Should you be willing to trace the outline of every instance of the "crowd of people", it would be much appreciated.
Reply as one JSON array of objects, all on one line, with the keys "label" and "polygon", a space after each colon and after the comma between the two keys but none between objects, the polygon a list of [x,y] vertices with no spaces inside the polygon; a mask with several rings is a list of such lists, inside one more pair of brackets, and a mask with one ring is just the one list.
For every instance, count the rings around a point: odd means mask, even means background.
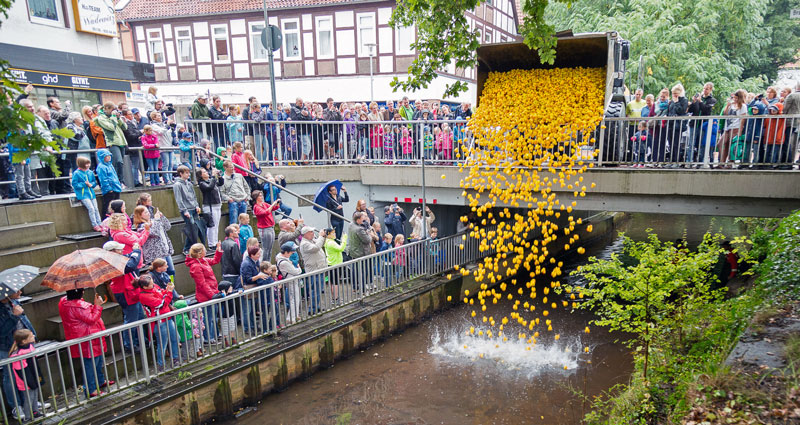
[{"label": "crowd of people", "polygon": [[[725,116],[723,120],[681,119],[664,120],[654,119],[642,120],[621,130],[628,136],[620,138],[621,142],[606,153],[606,159],[634,162],[636,167],[651,164],[668,163],[672,167],[707,161],[720,168],[731,168],[740,163],[756,163],[752,168],[770,167],[790,170],[797,157],[797,143],[800,119],[781,115],[800,115],[800,83],[793,90],[789,87],[779,88],[769,87],[762,93],[747,92],[741,89],[729,94],[721,108],[714,93],[714,84],[708,81],[701,91],[688,98],[684,88],[680,83],[660,91],[657,97],[652,94],[644,95],[643,90],[637,89],[627,105],[627,116],[633,118]],[[705,159],[707,144],[710,155]]]}]

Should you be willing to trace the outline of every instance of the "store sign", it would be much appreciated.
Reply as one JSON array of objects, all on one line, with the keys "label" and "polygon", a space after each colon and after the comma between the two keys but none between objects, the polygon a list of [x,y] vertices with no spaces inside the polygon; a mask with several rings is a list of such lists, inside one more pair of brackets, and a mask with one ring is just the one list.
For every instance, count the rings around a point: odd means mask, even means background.
[{"label": "store sign", "polygon": [[73,0],[73,6],[75,18],[76,30],[99,35],[114,37],[118,36],[115,10],[112,1],[108,0]]},{"label": "store sign", "polygon": [[77,76],[64,74],[15,69],[11,68],[10,71],[14,81],[22,85],[31,84],[35,86],[41,86],[74,89],[83,89],[104,91],[127,92],[131,90],[131,85],[128,81],[82,76]]}]

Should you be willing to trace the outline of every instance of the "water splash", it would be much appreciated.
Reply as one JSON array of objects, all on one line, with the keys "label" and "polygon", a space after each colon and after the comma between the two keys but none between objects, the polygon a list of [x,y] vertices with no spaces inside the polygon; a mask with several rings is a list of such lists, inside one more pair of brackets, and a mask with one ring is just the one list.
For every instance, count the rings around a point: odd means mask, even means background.
[{"label": "water splash", "polygon": [[443,361],[461,366],[474,364],[483,365],[490,365],[499,371],[509,372],[531,378],[541,374],[557,372],[571,375],[578,368],[580,355],[582,348],[580,337],[563,337],[558,341],[542,342],[541,340],[534,345],[518,339],[516,331],[509,331],[507,342],[497,337],[476,336],[479,330],[486,332],[489,328],[475,328],[475,335],[466,335],[471,324],[467,324],[441,332],[437,327],[431,334],[431,343],[427,351]]}]

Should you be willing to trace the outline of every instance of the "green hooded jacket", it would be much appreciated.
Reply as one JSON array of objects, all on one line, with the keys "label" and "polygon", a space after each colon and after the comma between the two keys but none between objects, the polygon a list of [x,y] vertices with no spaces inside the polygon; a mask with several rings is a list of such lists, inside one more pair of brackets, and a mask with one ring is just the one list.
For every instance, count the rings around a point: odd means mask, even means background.
[{"label": "green hooded jacket", "polygon": [[[215,157],[215,167],[222,172],[224,171],[223,162],[224,161],[220,159]],[[216,151],[216,154],[223,157],[225,156],[226,148],[224,147],[218,147]]]},{"label": "green hooded jacket", "polygon": [[[175,316],[176,322],[176,326],[178,333],[180,341],[183,342],[193,339],[193,325],[188,313],[183,313]],[[179,300],[174,303],[175,308],[179,309],[186,308],[188,305],[185,300]]]}]

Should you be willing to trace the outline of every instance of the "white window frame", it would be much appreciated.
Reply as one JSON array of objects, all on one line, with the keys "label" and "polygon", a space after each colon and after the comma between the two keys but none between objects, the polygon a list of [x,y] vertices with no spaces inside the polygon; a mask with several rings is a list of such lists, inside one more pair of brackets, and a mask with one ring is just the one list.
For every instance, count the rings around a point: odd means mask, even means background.
[{"label": "white window frame", "polygon": [[[178,65],[194,65],[195,60],[194,51],[194,41],[192,35],[192,30],[190,26],[185,26],[181,27],[174,27],[174,35],[177,58]],[[190,61],[182,61],[181,48],[180,48],[182,40],[188,40],[189,44],[190,53]],[[188,36],[182,36],[178,34],[182,31],[188,31]]]},{"label": "white window frame", "polygon": [[[146,42],[148,53],[148,59],[150,63],[159,66],[166,66],[166,54],[163,35],[162,29],[160,28],[145,29],[146,37]],[[162,62],[155,62],[154,53],[152,43],[157,42],[161,45]],[[153,37],[151,37],[151,34],[157,32],[158,36],[157,40]]]},{"label": "white window frame", "polygon": [[53,0],[56,8],[57,20],[53,20],[34,16],[30,13],[30,6],[26,0],[26,7],[30,22],[32,23],[39,24],[56,27],[63,28],[65,27],[65,22],[64,13],[61,0]]},{"label": "white window frame", "polygon": [[[300,22],[299,18],[293,18],[291,19],[285,19],[281,21],[281,26],[283,34],[283,51],[284,51],[283,55],[284,61],[298,61],[302,60],[302,35],[300,29]],[[290,32],[296,34],[297,38],[298,51],[296,56],[291,56],[288,47],[288,35]],[[287,23],[292,23],[296,24],[296,29],[287,31],[286,26]]]},{"label": "white window frame", "polygon": [[[318,59],[333,59],[335,55],[335,33],[333,17],[332,15],[327,15],[323,16],[316,16],[315,19],[316,52]],[[329,54],[322,54],[321,49],[322,45],[320,33],[323,31],[320,27],[320,21],[328,21],[329,25],[329,29],[327,30],[330,34],[330,45]]]},{"label": "white window frame", "polygon": [[[395,31],[395,50],[397,55],[403,55],[414,54],[415,52],[414,48],[409,45],[413,44],[416,40],[416,26],[410,26],[408,27],[398,27]],[[400,35],[402,31],[410,31],[411,41],[408,46],[403,46],[400,41],[401,37]]]},{"label": "white window frame", "polygon": [[[210,26],[210,37],[212,45],[212,54],[213,62],[219,64],[227,64],[231,63],[232,52],[231,51],[230,35],[229,30],[227,24],[214,24]],[[215,31],[218,28],[223,28],[225,31],[225,38],[227,54],[227,59],[218,59],[217,50],[217,37]]]},{"label": "white window frame", "polygon": [[359,57],[369,57],[369,48],[364,46],[365,40],[362,40],[362,31],[361,19],[362,17],[371,18],[372,23],[371,27],[372,31],[372,36],[369,42],[377,44],[376,38],[377,36],[377,32],[376,17],[374,12],[367,13],[356,13],[356,32],[357,42],[358,46],[357,53]]},{"label": "white window frame", "polygon": [[[261,32],[264,27],[264,22],[248,22],[248,31],[250,43],[250,61],[253,63],[263,63],[268,62],[268,57],[269,52],[265,47],[261,46],[261,42],[260,38]],[[256,49],[264,50],[265,54],[264,58],[255,58]],[[254,29],[259,26],[262,29]]]}]

